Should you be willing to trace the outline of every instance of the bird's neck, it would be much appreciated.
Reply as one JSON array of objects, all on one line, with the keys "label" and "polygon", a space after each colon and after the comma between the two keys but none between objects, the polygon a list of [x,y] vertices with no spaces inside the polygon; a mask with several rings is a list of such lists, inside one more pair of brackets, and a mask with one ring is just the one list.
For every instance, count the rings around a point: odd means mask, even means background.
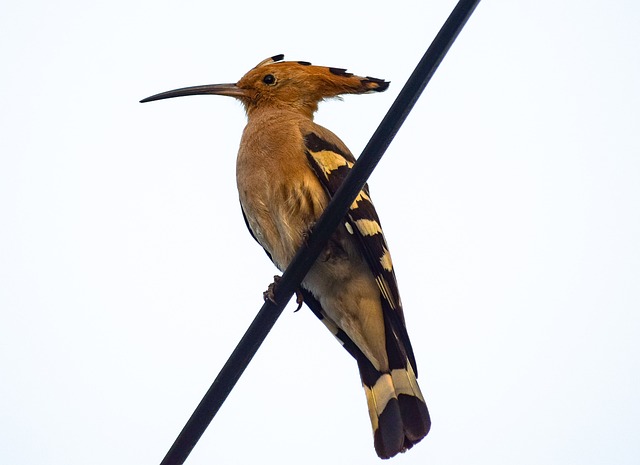
[{"label": "bird's neck", "polygon": [[318,106],[317,102],[310,103],[304,102],[295,102],[291,103],[287,102],[269,102],[267,103],[247,105],[246,112],[249,120],[256,118],[260,119],[265,117],[265,115],[281,113],[296,113],[300,118],[304,118],[313,121],[314,114],[317,110]]}]

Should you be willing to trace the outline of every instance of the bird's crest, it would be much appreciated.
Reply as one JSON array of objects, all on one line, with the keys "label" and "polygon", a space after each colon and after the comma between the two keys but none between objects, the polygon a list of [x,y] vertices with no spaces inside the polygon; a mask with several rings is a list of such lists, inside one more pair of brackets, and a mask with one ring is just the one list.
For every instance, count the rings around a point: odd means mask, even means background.
[{"label": "bird's crest", "polygon": [[273,63],[281,61],[284,59],[284,54],[279,54],[265,59],[256,65],[254,69],[260,67],[264,65]]}]

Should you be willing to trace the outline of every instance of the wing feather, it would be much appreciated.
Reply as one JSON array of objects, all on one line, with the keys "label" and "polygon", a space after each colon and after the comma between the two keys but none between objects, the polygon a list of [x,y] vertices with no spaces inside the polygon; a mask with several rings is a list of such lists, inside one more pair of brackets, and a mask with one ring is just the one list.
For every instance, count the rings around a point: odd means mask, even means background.
[{"label": "wing feather", "polygon": [[[346,219],[347,230],[356,237],[361,251],[365,257],[380,290],[385,317],[404,350],[417,375],[416,362],[406,329],[403,312],[396,279],[389,251],[376,210],[370,198],[368,186],[365,186],[351,206]],[[330,197],[334,195],[346,177],[355,162],[353,155],[313,132],[308,132],[304,137],[307,158],[316,175]]]}]

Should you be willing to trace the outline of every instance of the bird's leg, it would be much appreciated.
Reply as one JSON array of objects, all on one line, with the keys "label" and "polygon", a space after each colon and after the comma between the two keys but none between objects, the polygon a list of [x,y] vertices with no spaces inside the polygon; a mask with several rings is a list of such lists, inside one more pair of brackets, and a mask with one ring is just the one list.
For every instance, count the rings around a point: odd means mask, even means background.
[{"label": "bird's leg", "polygon": [[[274,282],[270,284],[265,292],[263,292],[263,297],[265,301],[268,300],[276,304],[275,295],[275,291],[280,280],[282,279],[281,276],[276,275],[274,278]],[[298,306],[294,312],[297,312],[301,308],[304,301],[303,295],[299,287],[296,291],[296,302]]]}]

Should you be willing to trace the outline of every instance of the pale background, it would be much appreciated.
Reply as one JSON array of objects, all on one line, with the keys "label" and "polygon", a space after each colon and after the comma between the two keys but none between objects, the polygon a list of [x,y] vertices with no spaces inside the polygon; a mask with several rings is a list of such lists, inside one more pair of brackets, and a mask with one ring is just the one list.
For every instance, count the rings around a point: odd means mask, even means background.
[{"label": "pale background", "polygon": [[[263,58],[276,54],[391,80],[389,92],[323,103],[316,120],[339,134],[358,155],[456,2],[452,1],[293,2],[9,1],[0,7],[0,463],[8,465],[158,464],[261,305],[261,294],[276,271],[245,229],[235,191],[235,154],[245,119],[240,105],[229,98],[201,96],[139,105],[138,100],[154,93],[188,85],[235,81]],[[640,464],[640,126],[640,7],[637,1],[485,1],[480,4],[371,179],[372,192],[391,247],[433,427],[429,437],[394,464]],[[307,309],[294,315],[291,304],[186,463],[191,464],[377,464],[365,403],[355,364]]]}]

